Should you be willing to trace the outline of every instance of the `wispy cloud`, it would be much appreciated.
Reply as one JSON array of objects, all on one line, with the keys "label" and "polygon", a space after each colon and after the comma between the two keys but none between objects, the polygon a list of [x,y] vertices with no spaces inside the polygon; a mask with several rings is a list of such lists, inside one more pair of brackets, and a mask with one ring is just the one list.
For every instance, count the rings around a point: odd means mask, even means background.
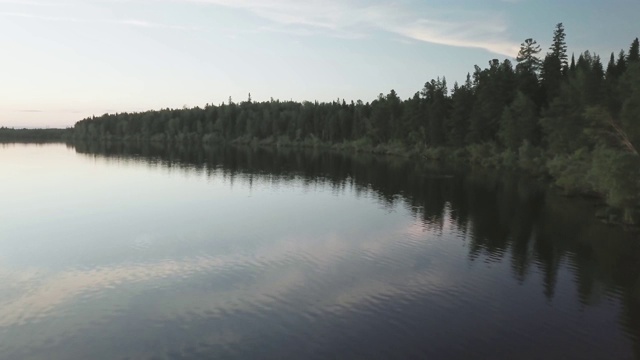
[{"label": "wispy cloud", "polygon": [[43,1],[21,0],[0,0],[0,5],[3,4],[21,5],[28,6],[41,6],[52,7],[67,6],[71,4],[69,3],[50,1]]},{"label": "wispy cloud", "polygon": [[76,22],[89,22],[86,20],[73,18],[63,17],[57,17],[40,15],[31,13],[11,12],[0,12],[0,16],[15,17],[31,19],[50,21]]},{"label": "wispy cloud", "polygon": [[74,17],[63,17],[42,15],[33,13],[15,12],[0,12],[0,16],[24,18],[37,20],[74,23],[81,23],[94,24],[98,23],[109,24],[119,24],[144,28],[160,28],[182,30],[195,30],[198,28],[176,25],[172,25],[153,22],[137,19],[94,19]]},{"label": "wispy cloud", "polygon": [[499,35],[507,31],[494,28],[490,24],[482,23],[437,23],[421,20],[412,22],[391,27],[388,30],[411,39],[432,43],[459,47],[476,48],[484,49],[493,53],[509,56],[513,56],[517,53],[519,48],[517,44],[504,39]]},{"label": "wispy cloud", "polygon": [[173,25],[151,22],[146,20],[132,19],[125,19],[123,20],[105,20],[104,22],[116,23],[138,27],[149,28],[160,28],[182,30],[197,30],[197,28],[189,26]]},{"label": "wispy cloud", "polygon": [[316,34],[320,32],[339,37],[358,38],[376,30],[390,32],[412,40],[452,46],[484,49],[490,52],[503,55],[512,56],[518,51],[518,44],[507,39],[507,26],[500,13],[459,10],[455,12],[444,13],[433,9],[427,10],[421,7],[410,8],[400,2],[385,4],[375,4],[350,1],[322,1],[314,0],[308,1],[278,0],[170,0],[176,2],[207,4],[245,10],[257,16],[272,22],[274,26],[264,28],[267,30],[292,32],[298,34]]},{"label": "wispy cloud", "polygon": [[[258,28],[262,31],[285,32],[301,36],[324,34],[341,38],[362,38],[376,31],[382,31],[399,35],[404,39],[451,46],[483,49],[493,53],[509,56],[513,56],[518,52],[519,44],[508,39],[506,22],[501,13],[493,11],[475,11],[460,9],[445,12],[432,7],[427,7],[407,1],[398,1],[387,3],[356,0],[309,0],[305,1],[293,0],[99,0],[101,4],[146,3],[171,3],[200,4],[226,7],[246,11],[260,18],[267,20],[269,24]],[[99,20],[91,20],[80,18],[54,17],[22,13],[0,13],[6,16],[18,16],[51,21],[110,23],[146,28],[195,29],[187,26],[162,24],[139,19]],[[5,3],[49,6],[68,4],[73,0],[65,0],[45,2],[41,0],[0,0],[0,4]],[[518,2],[522,0],[501,0],[508,2]]]}]

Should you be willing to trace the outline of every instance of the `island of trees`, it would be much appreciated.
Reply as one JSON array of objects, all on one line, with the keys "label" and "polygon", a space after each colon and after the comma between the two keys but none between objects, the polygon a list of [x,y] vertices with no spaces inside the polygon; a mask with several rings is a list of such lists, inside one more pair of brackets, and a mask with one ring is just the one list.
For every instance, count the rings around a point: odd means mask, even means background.
[{"label": "island of trees", "polygon": [[370,102],[337,100],[329,103],[280,101],[253,102],[250,96],[246,101],[201,107],[129,113],[107,114],[78,121],[73,130],[73,138],[88,141],[113,141],[264,144],[283,146],[329,146],[346,150],[394,153],[433,159],[466,161],[488,167],[517,168],[535,175],[548,177],[567,192],[601,196],[611,206],[621,210],[622,218],[629,223],[639,223],[640,187],[640,51],[637,37],[629,48],[610,55],[608,62],[588,50],[578,56],[568,55],[565,29],[560,22],[553,32],[552,45],[545,54],[534,39],[525,39],[514,63],[509,60],[491,60],[486,68],[476,66],[463,83],[449,87],[444,77],[431,80],[410,98],[402,100],[394,90]]}]

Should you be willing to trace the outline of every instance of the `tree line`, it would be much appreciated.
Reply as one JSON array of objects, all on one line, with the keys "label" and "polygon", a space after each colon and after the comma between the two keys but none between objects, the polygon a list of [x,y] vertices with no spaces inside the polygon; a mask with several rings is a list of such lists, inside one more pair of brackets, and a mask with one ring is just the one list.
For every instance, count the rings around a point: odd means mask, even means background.
[{"label": "tree line", "polygon": [[27,129],[25,128],[19,129],[4,127],[0,127],[0,142],[42,142],[61,141],[70,136],[70,129]]},{"label": "tree line", "polygon": [[640,51],[637,37],[628,50],[611,54],[606,65],[599,55],[588,51],[568,57],[565,27],[560,22],[554,29],[551,46],[545,54],[535,39],[525,39],[515,61],[492,59],[484,69],[476,65],[463,83],[449,87],[444,77],[430,80],[410,98],[402,100],[393,89],[370,102],[337,100],[332,102],[252,101],[251,96],[245,101],[200,107],[129,113],[107,114],[78,121],[73,130],[76,139],[214,143],[218,142],[265,143],[284,145],[328,145],[357,150],[395,152],[438,158],[458,158],[488,166],[518,167],[533,173],[552,175],[558,185],[571,192],[592,193],[604,196],[611,205],[626,209],[626,221],[632,221],[633,211],[640,202],[639,162],[640,134]]}]

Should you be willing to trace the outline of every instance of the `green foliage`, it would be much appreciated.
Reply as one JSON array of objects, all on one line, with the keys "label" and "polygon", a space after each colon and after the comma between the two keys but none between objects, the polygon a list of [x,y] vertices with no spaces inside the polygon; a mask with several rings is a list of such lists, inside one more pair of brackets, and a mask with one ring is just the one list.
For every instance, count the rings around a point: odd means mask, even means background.
[{"label": "green foliage", "polygon": [[532,146],[530,142],[525,139],[522,144],[518,150],[518,166],[522,169],[529,173],[539,175],[546,173],[545,161],[544,153],[540,150],[542,149]]},{"label": "green foliage", "polygon": [[484,142],[486,143],[473,144],[469,145],[467,149],[469,156],[469,160],[471,163],[480,165],[484,167],[500,167],[503,162],[503,158],[498,146],[493,142]]},{"label": "green foliage", "polygon": [[366,137],[362,137],[362,138],[356,140],[352,142],[352,146],[354,150],[359,151],[366,151],[374,146],[370,138]]},{"label": "green foliage", "polygon": [[547,54],[543,62],[541,74],[542,81],[541,82],[541,86],[544,92],[546,103],[551,103],[559,94],[562,84],[562,71],[560,58],[553,54]]},{"label": "green foliage", "polygon": [[474,92],[473,85],[471,81],[470,74],[467,74],[467,79],[464,85],[459,87],[456,82],[451,99],[451,111],[447,121],[445,124],[445,128],[448,135],[448,141],[449,145],[459,148],[463,147],[465,144],[465,138],[467,137],[469,128],[470,120],[474,105]]},{"label": "green foliage", "polygon": [[501,164],[503,167],[510,168],[517,168],[518,166],[518,155],[515,151],[511,149],[506,149],[501,155]]},{"label": "green foliage", "polygon": [[605,194],[608,204],[615,207],[624,208],[632,208],[639,202],[640,188],[640,159],[637,155],[626,152],[622,152],[603,147],[598,147],[593,153],[593,162],[588,177],[592,182],[595,190],[601,193]]},{"label": "green foliage", "polygon": [[432,160],[443,160],[448,158],[449,152],[444,148],[439,147],[441,148],[429,148],[424,150],[422,154],[424,158]]},{"label": "green foliage", "polygon": [[499,136],[501,141],[507,148],[512,150],[517,147],[520,141],[518,134],[518,125],[512,110],[510,107],[506,107],[503,112],[501,119],[501,123]]},{"label": "green foliage", "polygon": [[628,95],[623,103],[621,113],[620,115],[622,126],[636,150],[640,149],[640,62],[630,64],[630,65],[623,78],[623,89]]},{"label": "green foliage", "polygon": [[449,112],[449,100],[447,97],[447,89],[446,80],[443,78],[441,82],[439,78],[436,80],[431,80],[431,82],[426,83],[423,91],[423,95],[428,109],[427,114],[429,134],[428,142],[430,146],[435,147],[443,146],[446,142],[445,124],[447,120]]},{"label": "green foliage", "polygon": [[472,113],[471,113],[469,129],[467,136],[467,143],[477,143],[497,140],[499,128],[500,119],[504,109],[513,99],[515,95],[516,83],[516,76],[511,64],[507,59],[501,64],[496,58],[489,63],[490,67],[483,70],[476,66],[474,77],[476,85],[474,91],[476,96]]},{"label": "green foliage", "polygon": [[582,148],[569,155],[564,154],[556,156],[547,162],[547,167],[550,174],[555,180],[556,185],[563,189],[570,194],[585,193],[589,193],[594,190],[591,181],[586,175],[590,173],[591,163],[591,154],[587,148]]},{"label": "green foliage", "polygon": [[501,123],[499,136],[503,144],[509,149],[513,151],[517,150],[520,145],[525,141],[532,143],[536,141],[537,127],[537,118],[535,112],[535,104],[522,93],[518,92],[515,99],[512,104],[504,109],[501,119]]}]

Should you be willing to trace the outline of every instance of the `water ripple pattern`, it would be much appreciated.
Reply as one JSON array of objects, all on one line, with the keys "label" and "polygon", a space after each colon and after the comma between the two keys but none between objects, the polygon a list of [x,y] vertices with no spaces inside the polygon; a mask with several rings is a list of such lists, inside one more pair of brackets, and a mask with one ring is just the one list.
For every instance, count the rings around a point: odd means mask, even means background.
[{"label": "water ripple pattern", "polygon": [[491,175],[460,173],[438,167],[419,167],[396,158],[385,161],[328,154],[257,150],[201,149],[193,155],[189,149],[146,148],[78,149],[79,153],[60,145],[43,146],[41,152],[19,145],[0,148],[0,159],[18,158],[22,161],[2,165],[15,176],[0,176],[2,205],[0,228],[0,359],[463,359],[638,359],[640,315],[638,265],[630,235],[585,219],[584,206],[548,195],[520,180],[507,184]]}]

